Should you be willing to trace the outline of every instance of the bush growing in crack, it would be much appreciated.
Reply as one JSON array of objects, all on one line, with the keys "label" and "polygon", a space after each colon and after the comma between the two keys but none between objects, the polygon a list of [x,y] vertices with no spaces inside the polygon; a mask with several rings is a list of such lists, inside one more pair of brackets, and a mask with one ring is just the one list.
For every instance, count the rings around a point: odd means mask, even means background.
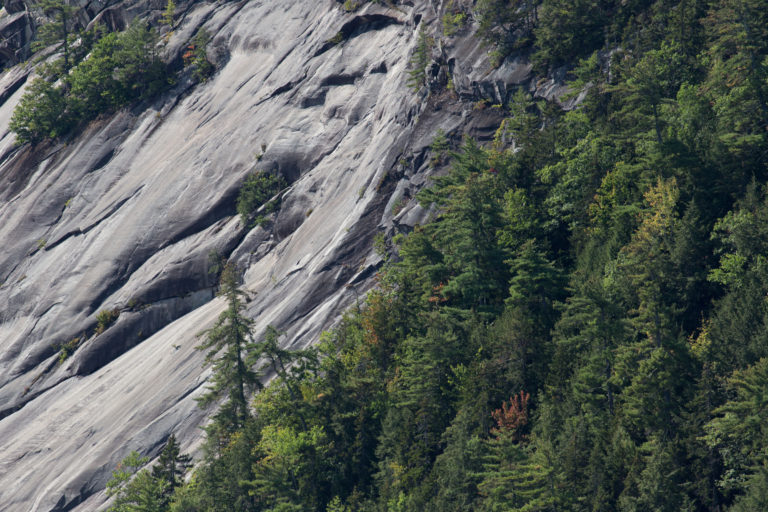
[{"label": "bush growing in crack", "polygon": [[392,216],[395,217],[400,213],[407,204],[407,198],[401,197],[392,204],[391,211]]},{"label": "bush growing in crack", "polygon": [[196,80],[200,82],[205,82],[213,72],[214,67],[207,58],[207,47],[212,37],[205,28],[200,28],[191,42],[183,56],[185,66],[191,69]]},{"label": "bush growing in crack", "polygon": [[74,353],[82,341],[81,337],[76,337],[60,345],[59,348],[58,364],[61,365],[65,362],[68,357]]},{"label": "bush growing in crack", "polygon": [[449,0],[446,5],[444,14],[441,19],[443,28],[443,35],[447,37],[451,37],[463,29],[469,20],[468,13],[463,10],[459,5],[454,4],[454,0]]},{"label": "bush growing in crack", "polygon": [[[237,201],[237,211],[240,215],[244,225],[250,227],[263,224],[267,215],[279,209],[279,198],[271,199],[287,185],[282,175],[263,172],[259,171],[248,176],[241,187]],[[263,206],[263,210],[256,216],[256,212]]]},{"label": "bush growing in crack", "polygon": [[430,145],[430,149],[432,152],[432,156],[430,160],[430,167],[433,168],[444,163],[447,151],[451,148],[447,137],[443,129],[438,129],[432,142]]},{"label": "bush growing in crack", "polygon": [[95,331],[95,335],[98,335],[102,333],[114,323],[118,318],[121,312],[117,309],[104,309],[99,312],[96,317],[97,321],[97,326]]},{"label": "bush growing in crack", "polygon": [[344,3],[343,7],[344,11],[348,12],[352,12],[355,11],[360,8],[361,4],[359,1],[355,0],[346,0]]}]

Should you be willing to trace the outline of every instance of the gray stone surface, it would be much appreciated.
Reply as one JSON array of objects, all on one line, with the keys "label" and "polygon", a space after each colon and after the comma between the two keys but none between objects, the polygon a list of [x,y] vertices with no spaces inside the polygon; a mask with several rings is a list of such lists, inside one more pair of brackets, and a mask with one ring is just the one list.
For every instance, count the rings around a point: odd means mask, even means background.
[{"label": "gray stone surface", "polygon": [[[209,373],[195,349],[197,334],[213,323],[224,306],[215,296],[215,277],[208,272],[210,254],[228,257],[240,268],[257,334],[271,324],[287,332],[283,343],[291,348],[309,345],[371,286],[379,259],[371,248],[374,234],[408,230],[431,214],[411,200],[430,174],[428,147],[439,128],[457,142],[465,132],[488,141],[501,118],[496,109],[477,110],[472,106],[482,97],[504,102],[517,85],[530,83],[530,66],[518,59],[490,72],[486,56],[473,39],[461,36],[434,57],[440,68],[451,66],[456,92],[434,89],[431,97],[407,89],[408,64],[420,22],[433,26],[439,17],[428,0],[402,4],[396,9],[374,4],[348,14],[334,0],[254,0],[241,2],[179,2],[180,20],[170,36],[166,58],[176,57],[201,25],[214,37],[207,53],[218,69],[208,81],[194,87],[187,77],[157,101],[95,120],[82,134],[70,140],[16,148],[7,126],[30,69],[15,67],[0,75],[0,378],[0,509],[11,511],[96,510],[105,506],[104,486],[112,469],[132,449],[155,456],[172,431],[187,451],[196,449],[205,415],[195,404]],[[290,183],[279,210],[262,227],[246,228],[235,213],[236,191],[249,172],[260,169],[280,172]],[[158,2],[84,2],[88,16],[124,21],[158,7]],[[117,321],[97,336],[97,315],[104,310],[119,310]],[[59,346],[77,337],[80,341],[75,353],[59,363]],[[339,44],[329,41],[340,32],[344,38]]]}]

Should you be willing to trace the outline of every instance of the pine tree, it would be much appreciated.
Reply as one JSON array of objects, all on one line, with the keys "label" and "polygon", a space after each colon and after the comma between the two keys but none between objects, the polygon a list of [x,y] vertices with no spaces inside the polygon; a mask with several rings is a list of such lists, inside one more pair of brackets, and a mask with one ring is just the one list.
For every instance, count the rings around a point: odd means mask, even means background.
[{"label": "pine tree", "polygon": [[652,510],[662,512],[673,512],[685,510],[683,494],[680,490],[680,469],[671,452],[671,446],[660,441],[656,438],[652,438],[640,448],[643,455],[643,469],[639,474],[636,481],[631,480],[627,483],[624,493],[619,500],[619,511],[624,512],[640,512]]},{"label": "pine tree", "polygon": [[613,380],[616,347],[627,340],[628,325],[624,316],[625,312],[615,300],[611,300],[610,291],[605,289],[599,279],[578,283],[574,278],[574,286],[578,286],[578,292],[568,299],[563,307],[563,313],[556,326],[554,334],[556,349],[548,380],[551,389],[563,393],[570,392],[583,410],[593,413],[600,411],[614,415],[617,389]]},{"label": "pine tree", "polygon": [[433,305],[443,304],[457,310],[473,310],[489,318],[500,312],[508,275],[503,263],[507,252],[497,241],[497,234],[503,224],[501,196],[489,152],[480,147],[474,140],[468,139],[460,152],[454,153],[451,171],[447,176],[435,178],[435,184],[418,195],[422,204],[434,203],[441,211],[439,220],[408,237],[402,247],[403,262],[396,268],[412,279],[417,275],[416,282],[421,285],[426,300]]},{"label": "pine tree", "polygon": [[766,129],[768,125],[768,89],[766,82],[768,71],[768,15],[762,0],[727,0],[713,4],[712,9],[703,22],[712,38],[705,55],[705,65],[709,70],[709,76],[705,83],[718,123],[719,137],[733,158],[740,159],[739,167],[747,166],[763,177],[766,161]]},{"label": "pine tree", "polygon": [[182,482],[181,478],[189,467],[191,467],[191,456],[184,454],[180,454],[179,445],[174,434],[171,434],[165,446],[158,459],[158,463],[153,466],[152,471],[152,477],[158,480],[162,483],[162,488],[159,505],[165,510],[169,507],[171,498],[175,490]]},{"label": "pine tree", "polygon": [[148,462],[149,457],[141,457],[138,452],[133,451],[124,459],[112,473],[112,478],[107,484],[107,495],[114,498],[114,502],[107,512],[163,512],[168,509],[161,505],[163,488],[163,482],[153,477],[152,473],[147,469],[138,470]]},{"label": "pine tree", "polygon": [[628,77],[618,85],[609,89],[621,97],[624,107],[614,115],[627,124],[627,132],[645,128],[653,130],[656,141],[660,146],[663,142],[663,124],[661,111],[662,103],[675,97],[680,86],[688,76],[686,58],[679,45],[662,42],[660,49],[646,52],[627,73]]},{"label": "pine tree", "polygon": [[35,3],[34,8],[51,20],[47,23],[43,24],[38,30],[36,41],[31,45],[34,51],[56,44],[60,44],[63,52],[63,73],[66,74],[71,68],[74,63],[70,60],[70,48],[74,41],[74,29],[76,22],[75,15],[78,11],[77,7],[71,5],[65,0],[41,0]]},{"label": "pine tree", "polygon": [[287,404],[293,411],[293,416],[298,420],[302,431],[307,432],[310,428],[307,423],[303,409],[304,403],[300,387],[309,374],[317,375],[318,364],[317,355],[315,349],[295,350],[288,350],[280,347],[279,340],[282,334],[274,326],[269,325],[260,341],[251,346],[252,352],[248,355],[247,364],[251,366],[255,365],[260,361],[264,361],[262,369],[269,368],[279,379],[276,385],[284,387],[290,400]]},{"label": "pine tree", "polygon": [[628,384],[623,393],[626,415],[640,430],[645,427],[664,432],[664,436],[671,435],[676,425],[676,415],[685,400],[683,390],[689,387],[685,377],[691,373],[690,361],[686,343],[681,338],[675,322],[679,292],[678,275],[670,257],[674,243],[675,227],[679,221],[675,209],[679,197],[679,191],[674,179],[660,181],[645,194],[648,207],[640,215],[640,224],[628,245],[623,248],[619,256],[619,267],[636,297],[633,324],[642,336],[637,342],[618,348],[616,383],[622,382]]},{"label": "pine tree", "polygon": [[196,349],[207,350],[205,364],[213,364],[211,383],[207,392],[197,401],[201,407],[205,407],[222,398],[226,398],[215,418],[214,427],[222,429],[222,433],[233,432],[242,427],[250,415],[247,398],[250,390],[261,385],[258,376],[248,365],[249,356],[255,349],[251,336],[251,326],[253,322],[242,314],[244,307],[242,300],[244,293],[238,289],[236,267],[232,264],[227,264],[221,276],[221,293],[226,299],[228,307],[219,317],[215,325],[203,333],[205,340]]},{"label": "pine tree", "polygon": [[479,437],[485,426],[479,421],[478,409],[484,409],[485,402],[476,398],[474,406],[467,404],[460,408],[456,416],[443,435],[445,448],[435,461],[431,477],[435,481],[436,495],[431,500],[428,510],[451,512],[462,512],[468,510],[475,510],[479,499],[479,493],[477,487],[483,468],[482,456],[485,451],[484,441]]},{"label": "pine tree", "polygon": [[35,77],[27,88],[19,103],[15,108],[8,127],[16,133],[16,143],[20,144],[28,142],[35,143],[47,138],[54,139],[70,130],[73,121],[66,111],[66,99],[61,88],[41,77]]},{"label": "pine tree", "polygon": [[480,0],[475,4],[474,13],[479,23],[478,35],[487,45],[492,47],[490,52],[492,64],[496,65],[516,47],[522,47],[531,42],[532,31],[538,20],[538,7],[541,0]]},{"label": "pine tree", "polygon": [[492,436],[487,442],[488,453],[478,488],[484,498],[480,510],[517,512],[552,511],[558,510],[558,500],[554,492],[554,479],[553,470],[543,456],[526,445],[526,427],[529,421],[528,406],[530,395],[521,391],[492,414],[497,426],[491,432]]},{"label": "pine tree", "polygon": [[176,5],[174,0],[168,0],[166,7],[161,16],[161,23],[168,26],[169,28],[173,28],[174,18],[176,9]]},{"label": "pine tree", "polygon": [[541,69],[550,69],[563,63],[574,60],[597,49],[604,39],[603,34],[606,21],[606,13],[602,8],[603,4],[594,0],[544,0],[541,5],[537,25],[534,31],[538,49],[533,58],[535,64]]},{"label": "pine tree", "polygon": [[426,28],[422,25],[418,35],[418,38],[414,52],[409,62],[409,67],[411,68],[407,82],[408,86],[417,91],[426,85],[427,73],[426,69],[431,59],[431,49],[434,44],[432,37],[428,35]]},{"label": "pine tree", "polygon": [[548,332],[552,327],[556,318],[555,302],[563,299],[565,295],[565,281],[561,271],[551,262],[547,260],[544,254],[537,248],[534,240],[529,240],[520,247],[515,257],[506,261],[510,266],[511,275],[509,291],[509,296],[506,300],[507,305],[521,308],[541,324],[542,331]]},{"label": "pine tree", "polygon": [[763,358],[747,369],[735,372],[728,382],[729,388],[736,394],[733,398],[720,407],[714,410],[715,417],[706,426],[706,442],[719,451],[726,469],[720,483],[721,488],[726,495],[742,494],[749,490],[752,482],[764,488],[765,469],[768,464],[768,380],[768,358]]},{"label": "pine tree", "polygon": [[423,336],[412,335],[402,342],[396,361],[395,378],[391,385],[390,397],[391,403],[382,422],[382,432],[376,454],[380,462],[377,479],[384,501],[397,500],[399,493],[414,489],[424,482],[439,451],[440,437],[452,417],[451,386],[448,378],[451,366],[460,362],[462,345],[457,334],[458,322],[434,313],[429,318],[430,327]]}]

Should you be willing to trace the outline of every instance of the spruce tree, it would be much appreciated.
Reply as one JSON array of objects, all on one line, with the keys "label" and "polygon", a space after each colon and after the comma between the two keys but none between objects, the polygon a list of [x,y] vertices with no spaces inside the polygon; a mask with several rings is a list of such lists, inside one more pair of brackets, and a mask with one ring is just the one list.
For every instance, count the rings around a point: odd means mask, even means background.
[{"label": "spruce tree", "polygon": [[158,462],[152,469],[152,476],[161,482],[162,488],[160,495],[160,505],[166,509],[170,504],[170,500],[175,490],[182,482],[181,478],[191,465],[191,458],[189,455],[180,453],[179,445],[174,434],[171,434],[164,448],[159,457]]},{"label": "spruce tree", "polygon": [[407,84],[416,91],[420,90],[426,83],[427,76],[426,72],[426,68],[429,63],[431,49],[434,43],[433,39],[429,36],[423,25],[419,32],[417,44],[413,54],[409,62],[410,67],[412,68],[409,72],[409,77]]},{"label": "spruce tree", "polygon": [[35,9],[42,14],[49,18],[49,22],[44,24],[38,29],[36,41],[32,44],[32,49],[36,51],[51,45],[61,44],[63,55],[63,72],[67,73],[73,64],[70,58],[70,48],[74,41],[74,27],[76,23],[75,15],[78,9],[74,6],[70,5],[64,0],[41,0],[35,4]]},{"label": "spruce tree", "polygon": [[242,427],[250,415],[247,398],[250,390],[261,385],[257,375],[248,364],[248,355],[255,350],[251,334],[252,320],[243,315],[244,305],[242,301],[244,294],[238,287],[236,266],[227,263],[221,277],[221,293],[226,299],[228,306],[211,329],[204,332],[205,340],[196,349],[207,350],[205,365],[213,363],[213,372],[209,389],[198,401],[200,407],[205,407],[220,399],[226,398],[216,416],[213,427],[223,432],[233,432]]},{"label": "spruce tree", "polygon": [[160,505],[160,499],[163,488],[161,480],[154,478],[148,469],[138,470],[148,462],[149,457],[141,457],[138,452],[133,451],[121,461],[112,473],[112,477],[107,484],[107,496],[115,498],[108,512],[164,512],[165,508]]}]

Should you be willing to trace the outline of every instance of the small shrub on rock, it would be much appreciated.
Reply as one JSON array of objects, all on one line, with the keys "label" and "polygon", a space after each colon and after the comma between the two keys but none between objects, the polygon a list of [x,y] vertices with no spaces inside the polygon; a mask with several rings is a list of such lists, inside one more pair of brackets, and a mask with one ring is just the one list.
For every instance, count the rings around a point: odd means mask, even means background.
[{"label": "small shrub on rock", "polygon": [[99,312],[97,316],[97,320],[96,335],[101,334],[116,321],[120,314],[119,310],[115,309],[110,310],[106,309]]},{"label": "small shrub on rock", "polygon": [[[237,211],[241,216],[244,225],[253,225],[260,224],[263,219],[263,216],[276,210],[278,206],[277,200],[271,200],[280,190],[286,186],[285,180],[281,175],[262,172],[257,172],[248,176],[242,186],[237,201]],[[266,203],[266,206],[259,217],[256,217],[252,223],[252,219],[258,210]]]}]

